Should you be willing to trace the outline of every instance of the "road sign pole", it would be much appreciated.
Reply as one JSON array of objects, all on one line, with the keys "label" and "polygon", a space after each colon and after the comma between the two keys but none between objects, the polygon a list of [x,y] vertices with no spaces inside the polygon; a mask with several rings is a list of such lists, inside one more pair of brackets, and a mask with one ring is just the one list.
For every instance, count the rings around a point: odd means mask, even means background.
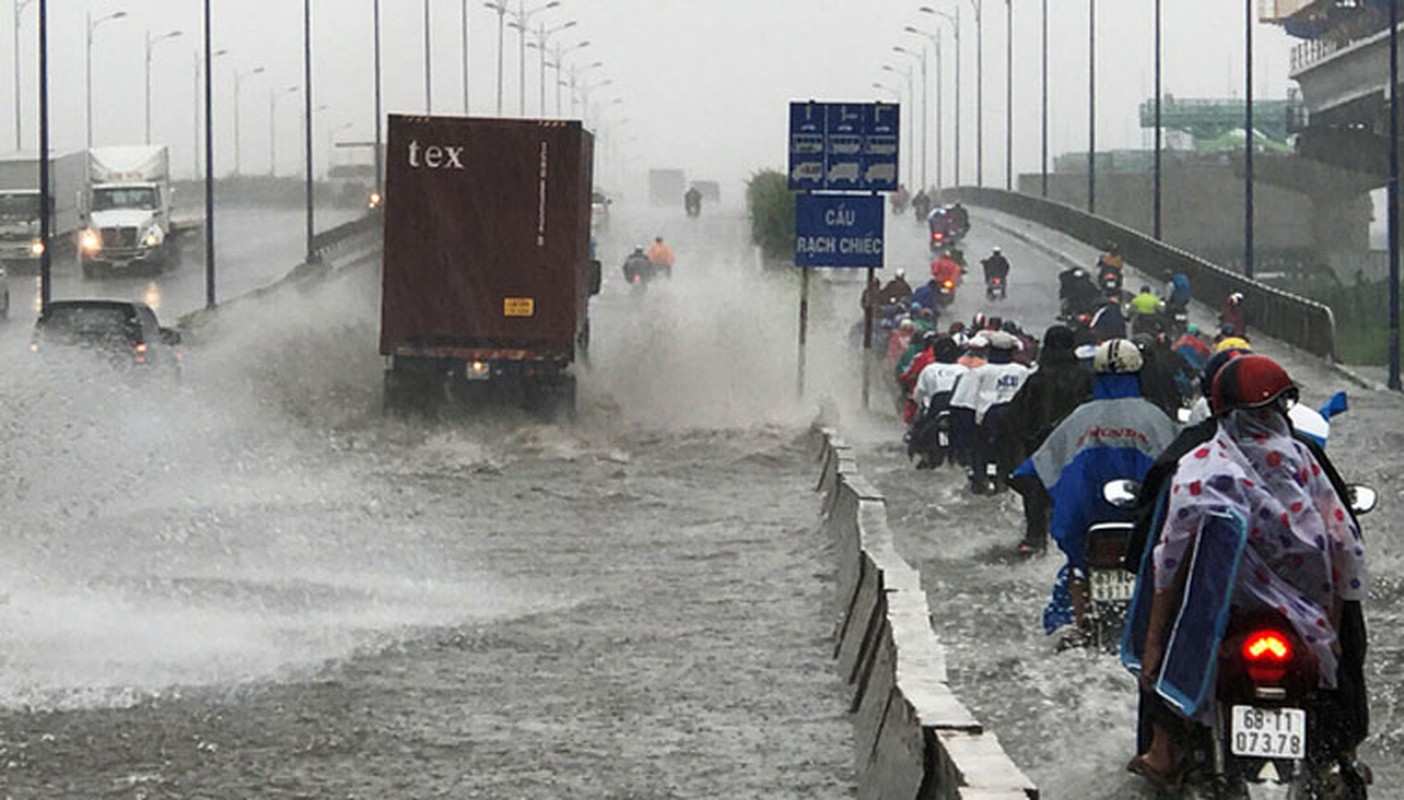
[{"label": "road sign pole", "polygon": [[864,410],[868,409],[870,397],[870,370],[874,313],[874,303],[877,299],[876,294],[870,295],[876,276],[876,269],[870,266],[867,271],[867,276],[864,293],[864,335],[862,359],[862,402]]},{"label": "road sign pole", "polygon": [[801,293],[799,323],[798,346],[797,396],[801,401],[804,397],[805,385],[806,340],[809,296],[809,269],[805,268],[801,270]]}]

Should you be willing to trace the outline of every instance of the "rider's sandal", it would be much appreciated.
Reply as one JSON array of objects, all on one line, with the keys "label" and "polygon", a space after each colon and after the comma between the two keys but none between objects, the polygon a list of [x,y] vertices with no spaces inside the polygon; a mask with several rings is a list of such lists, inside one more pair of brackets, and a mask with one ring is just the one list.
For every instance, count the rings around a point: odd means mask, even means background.
[{"label": "rider's sandal", "polygon": [[1143,778],[1159,790],[1170,792],[1178,791],[1181,787],[1184,775],[1183,770],[1176,768],[1161,770],[1153,766],[1144,754],[1139,754],[1130,760],[1127,766],[1128,771]]}]

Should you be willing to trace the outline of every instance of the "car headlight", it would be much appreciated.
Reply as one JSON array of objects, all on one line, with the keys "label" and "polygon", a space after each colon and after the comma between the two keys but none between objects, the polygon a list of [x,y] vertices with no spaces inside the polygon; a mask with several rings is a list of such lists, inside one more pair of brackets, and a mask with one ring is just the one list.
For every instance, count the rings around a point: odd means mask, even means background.
[{"label": "car headlight", "polygon": [[149,230],[143,239],[144,246],[151,248],[160,246],[164,240],[164,232],[158,227]]},{"label": "car headlight", "polygon": [[368,198],[368,209],[375,209],[380,207],[383,198],[379,192],[371,192]]},{"label": "car headlight", "polygon": [[30,249],[31,254],[36,257],[42,256],[46,249],[43,241],[39,239],[36,239],[31,242]]},{"label": "car headlight", "polygon": [[82,232],[80,239],[80,246],[83,251],[89,253],[95,253],[101,251],[101,238],[97,231],[89,229]]}]

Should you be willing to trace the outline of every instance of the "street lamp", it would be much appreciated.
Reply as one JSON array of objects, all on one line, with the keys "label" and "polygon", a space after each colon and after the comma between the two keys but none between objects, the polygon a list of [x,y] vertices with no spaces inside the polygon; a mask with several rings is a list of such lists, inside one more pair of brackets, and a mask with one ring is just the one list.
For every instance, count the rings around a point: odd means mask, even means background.
[{"label": "street lamp", "polygon": [[[556,71],[556,117],[560,118],[562,114],[561,103],[561,92],[562,80],[561,71],[565,56],[580,49],[590,46],[591,42],[586,39],[571,47],[562,47],[558,42],[553,50],[554,63],[552,65]],[[594,63],[602,65],[602,61]]]},{"label": "street lamp", "polygon": [[497,71],[496,113],[500,118],[502,114],[503,98],[503,60],[504,18],[507,11],[507,0],[498,0],[494,2],[484,2],[485,7],[494,10],[498,16]]},{"label": "street lamp", "polygon": [[151,141],[151,68],[152,54],[154,47],[157,43],[179,37],[183,35],[183,31],[177,30],[153,37],[148,29],[145,39],[146,43],[145,50],[145,143],[149,145]]},{"label": "street lamp", "polygon": [[430,0],[424,0],[423,22],[424,38],[424,51],[426,114],[432,114],[432,72],[431,68],[432,52],[431,19]]},{"label": "street lamp", "polygon": [[91,89],[92,81],[92,49],[95,30],[104,23],[127,17],[127,11],[117,11],[110,14],[94,19],[89,11],[87,16],[85,58],[85,91],[86,145],[90,150],[93,144],[92,125],[92,93]]},{"label": "street lamp", "polygon": [[461,28],[461,39],[462,97],[463,113],[466,117],[470,113],[469,94],[469,33],[468,0],[461,0],[460,18]]},{"label": "street lamp", "polygon": [[577,26],[577,21],[572,20],[549,28],[542,22],[537,30],[532,32],[537,40],[529,45],[538,50],[540,57],[540,116],[544,118],[546,114],[546,100],[545,96],[546,84],[545,78],[547,45],[548,38],[558,32]]},{"label": "street lamp", "polygon": [[[376,196],[383,199],[383,128],[381,63],[382,59],[381,46],[381,23],[380,0],[373,0],[374,68],[374,130],[375,134],[374,143],[375,150],[373,160],[375,175]],[[467,97],[467,91],[465,82],[465,102]],[[465,103],[465,115],[467,110]]]},{"label": "street lamp", "polygon": [[[202,132],[201,120],[202,96],[202,84],[201,80],[204,64],[201,51],[197,50],[194,54],[194,118],[193,122],[194,140],[193,152],[194,162],[194,175],[197,180],[202,176],[201,146]],[[226,55],[229,51],[225,49],[221,49],[210,54],[212,59]]]},{"label": "street lamp", "polygon": [[1006,191],[1012,191],[1013,183],[1013,51],[1012,45],[1013,39],[1013,13],[1012,0],[1005,0],[1006,4],[1006,163]]},{"label": "street lamp", "polygon": [[611,85],[615,82],[608,78],[591,84],[585,84],[583,81],[580,87],[582,119],[587,119],[592,116],[589,98],[591,91]]},{"label": "street lamp", "polygon": [[512,27],[518,29],[519,41],[519,116],[525,116],[526,49],[525,36],[530,18],[541,11],[560,6],[559,0],[555,0],[529,8],[525,6],[525,0],[518,0],[518,9],[514,12],[507,12],[513,14],[514,20]]},{"label": "street lamp", "polygon": [[15,133],[15,151],[22,150],[22,142],[21,138],[22,122],[21,82],[20,73],[21,68],[20,57],[20,40],[21,16],[25,8],[34,0],[14,0],[14,22],[13,27],[14,49],[14,69],[13,73],[14,83]]},{"label": "street lamp", "polygon": [[261,66],[244,72],[235,69],[234,74],[234,164],[233,174],[237,176],[240,172],[240,110],[241,82],[244,77],[265,73],[265,68]]},{"label": "street lamp", "polygon": [[[1244,232],[1244,275],[1251,280],[1254,276],[1254,165],[1253,78],[1253,47],[1254,43],[1253,30],[1254,21],[1253,10],[1253,0],[1245,0],[1245,38],[1246,42],[1245,63],[1245,162],[1244,181],[1245,185]],[[1392,85],[1390,91],[1391,95],[1397,90]],[[1397,0],[1391,0],[1391,5],[1395,5]]]},{"label": "street lamp", "polygon": [[959,186],[961,178],[960,162],[961,146],[961,83],[960,76],[961,70],[960,23],[959,12],[960,8],[958,4],[954,15],[928,6],[922,6],[918,10],[923,13],[928,13],[951,22],[953,27],[955,46],[955,101],[954,124],[955,128],[954,145],[954,164],[955,184]]},{"label": "street lamp", "polygon": [[977,82],[976,139],[977,161],[977,186],[983,186],[983,39],[982,16],[982,0],[970,0],[974,10],[977,38],[977,65],[976,74]]},{"label": "street lamp", "polygon": [[597,61],[577,70],[572,64],[571,71],[570,85],[571,93],[571,115],[576,117],[579,98],[577,92],[577,80],[583,75],[596,68],[603,66],[603,62]]},{"label": "street lamp", "polygon": [[[910,66],[904,71],[896,68],[889,64],[883,64],[880,69],[905,77],[908,97],[914,113],[916,104],[913,86],[913,72]],[[908,124],[909,131],[907,152],[908,158],[907,179],[908,183],[915,183],[916,176],[913,168],[915,147],[910,145],[914,138],[914,130],[910,130],[912,126]],[[923,70],[923,85],[922,138],[924,146],[926,135],[925,126],[926,116],[924,104],[926,91],[925,70]],[[883,88],[882,84],[875,83],[874,87]],[[901,97],[898,92],[899,104]]]},{"label": "street lamp", "polygon": [[276,168],[276,120],[277,100],[281,97],[289,96],[296,93],[300,90],[300,86],[292,85],[280,91],[272,88],[269,89],[269,109],[270,177],[276,177],[277,173]]},{"label": "street lamp", "polygon": [[[938,186],[944,186],[943,171],[943,92],[942,69],[942,48],[938,29],[934,34],[911,26],[906,26],[903,31],[923,37],[932,44],[935,64],[934,75],[936,105],[935,110],[936,128],[935,135],[937,156],[936,171],[936,182]],[[923,126],[930,115],[927,111],[929,101],[929,93],[924,85],[923,92]],[[923,166],[922,170],[923,184],[921,188],[925,190],[926,149],[926,135],[923,127]],[[925,47],[923,43],[923,57],[925,54]]]},{"label": "street lamp", "polygon": [[1095,214],[1095,175],[1096,109],[1096,68],[1095,25],[1096,21],[1095,0],[1088,0],[1088,47],[1089,67],[1088,76],[1089,80],[1088,95],[1089,116],[1087,165],[1088,177],[1087,209],[1089,214]]}]

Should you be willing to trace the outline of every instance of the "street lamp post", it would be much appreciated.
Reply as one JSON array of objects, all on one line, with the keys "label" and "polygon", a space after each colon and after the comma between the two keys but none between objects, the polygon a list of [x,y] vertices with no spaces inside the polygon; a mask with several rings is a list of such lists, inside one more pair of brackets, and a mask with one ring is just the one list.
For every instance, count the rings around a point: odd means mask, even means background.
[{"label": "street lamp post", "polygon": [[[1254,162],[1253,81],[1253,4],[1253,0],[1245,0],[1245,123],[1245,164],[1244,273],[1247,278],[1252,279],[1254,275]],[[1395,4],[1396,0],[1391,0],[1391,5]]]},{"label": "street lamp post", "polygon": [[498,16],[497,61],[496,114],[501,117],[503,109],[503,81],[504,19],[507,12],[507,0],[496,0],[496,2],[484,2],[486,7],[496,12]]},{"label": "street lamp post", "polygon": [[977,186],[983,186],[983,37],[982,14],[982,0],[970,0],[975,14],[977,57],[976,77],[977,81],[976,138]]},{"label": "street lamp post", "polygon": [[[935,63],[934,76],[936,104],[935,147],[937,153],[936,170],[936,186],[943,186],[943,124],[942,49],[939,29],[933,33],[921,30],[913,26],[905,26],[904,31],[921,36],[931,43]],[[922,121],[923,129],[922,190],[926,189],[926,143],[927,137],[925,133],[926,118],[930,116],[927,110],[930,94],[924,83],[923,88]],[[925,55],[925,45],[923,45],[923,58]]]},{"label": "street lamp post", "polygon": [[1095,0],[1088,0],[1089,16],[1088,52],[1089,58],[1089,86],[1088,90],[1089,104],[1088,148],[1087,158],[1088,182],[1087,204],[1088,214],[1095,214],[1095,173],[1096,111],[1096,72],[1095,25],[1096,19]]},{"label": "street lamp post", "polygon": [[14,69],[13,73],[14,87],[15,131],[15,151],[22,150],[22,124],[20,43],[21,16],[25,8],[34,0],[14,0],[14,21],[13,28],[14,50]]},{"label": "street lamp post", "polygon": [[1399,152],[1398,61],[1398,3],[1390,3],[1389,17],[1390,33],[1389,37],[1390,65],[1389,100],[1388,107],[1390,116],[1389,133],[1389,176],[1387,188],[1388,240],[1389,264],[1389,362],[1388,389],[1401,390],[1400,313],[1400,275],[1399,268],[1400,246],[1400,205],[1399,194],[1400,172]]},{"label": "street lamp post", "polygon": [[469,33],[468,0],[461,0],[460,18],[461,28],[461,66],[462,74],[461,78],[463,115],[467,116],[470,112],[469,71]]},{"label": "street lamp post", "polygon": [[[910,66],[904,71],[898,70],[891,65],[883,64],[882,69],[903,76],[906,82],[907,97],[915,114],[915,98],[913,82],[913,71]],[[909,123],[909,130],[907,154],[908,158],[907,179],[909,183],[915,184],[917,176],[914,169],[914,146],[910,146],[915,132]],[[924,147],[926,136],[926,121],[925,96],[927,91],[925,70],[923,68],[923,104],[921,124],[922,128],[921,135]],[[875,88],[886,88],[883,84],[875,83]],[[898,92],[899,101],[902,95]],[[925,182],[923,175],[922,185]],[[923,168],[925,160],[923,156]]]},{"label": "street lamp post", "polygon": [[425,76],[424,80],[426,105],[426,114],[432,114],[432,45],[430,0],[424,0],[423,20],[424,40],[424,60]]},{"label": "street lamp post", "polygon": [[276,119],[277,101],[280,97],[294,94],[300,90],[300,86],[290,86],[280,91],[270,88],[269,93],[269,128],[270,176],[275,178],[277,174],[276,147]]},{"label": "street lamp post", "polygon": [[546,68],[547,44],[550,37],[556,33],[576,26],[577,22],[573,20],[548,28],[544,22],[540,23],[538,29],[532,32],[536,40],[528,45],[537,50],[540,56],[539,93],[539,114],[543,119],[546,115]]},{"label": "street lamp post", "polygon": [[151,141],[151,68],[152,54],[154,47],[157,43],[175,38],[183,35],[183,31],[175,30],[153,38],[148,29],[145,40],[145,92],[144,96],[145,112],[145,143],[149,145]]},{"label": "street lamp post", "polygon": [[[553,66],[555,70],[555,102],[556,106],[555,113],[557,118],[562,117],[561,89],[563,84],[561,72],[563,67],[565,56],[580,49],[590,46],[590,40],[583,40],[574,46],[564,47],[558,43],[553,51]],[[601,64],[603,62],[595,62]]]},{"label": "street lamp post", "polygon": [[518,9],[513,13],[514,22],[512,26],[518,30],[519,42],[519,116],[525,116],[526,78],[526,42],[525,38],[531,16],[541,11],[560,6],[559,0],[551,0],[547,3],[529,8],[525,6],[525,0],[518,0]]},{"label": "street lamp post", "polygon": [[1048,191],[1048,0],[1042,0],[1041,33],[1041,47],[1042,53],[1041,62],[1041,196],[1047,197]]},{"label": "street lamp post", "polygon": [[1012,45],[1013,35],[1013,15],[1012,0],[1005,0],[1006,4],[1006,140],[1006,191],[1012,191],[1013,185],[1013,51]]},{"label": "street lamp post", "polygon": [[961,82],[960,78],[961,68],[960,25],[959,4],[954,15],[928,6],[919,7],[919,12],[928,13],[947,20],[952,23],[955,46],[955,72],[954,76],[955,88],[954,137],[954,177],[955,185],[959,186],[961,178],[960,160],[961,152]]},{"label": "street lamp post", "polygon": [[579,98],[577,90],[578,86],[577,82],[580,76],[584,75],[593,69],[603,66],[603,62],[596,61],[578,70],[572,65],[571,70],[570,86],[571,94],[571,115],[576,117]]},{"label": "street lamp post", "polygon": [[[374,30],[374,101],[375,111],[374,130],[375,134],[373,159],[375,174],[376,196],[383,199],[383,144],[382,94],[381,63],[382,59],[381,44],[381,25],[380,0],[373,0]],[[465,87],[465,104],[468,90]],[[465,105],[465,115],[468,110]]]},{"label": "street lamp post", "polygon": [[305,132],[304,143],[305,173],[305,243],[306,247],[305,262],[316,263],[319,259],[315,249],[315,215],[313,166],[314,162],[312,120],[313,95],[312,46],[312,23],[311,0],[304,0],[303,19],[303,83]]},{"label": "street lamp post", "polygon": [[235,88],[234,97],[234,165],[233,174],[237,176],[241,170],[240,125],[240,111],[241,83],[243,78],[265,72],[265,68],[261,66],[248,71],[241,72],[236,69],[234,73]]},{"label": "street lamp post", "polygon": [[[39,0],[38,13],[39,105],[39,183],[41,208],[46,209],[50,202],[49,189],[50,180],[49,139],[48,58],[47,33],[47,0]],[[48,246],[51,233],[51,222],[49,213],[40,213],[40,236],[45,245],[40,256],[40,283],[41,313],[47,312],[51,297],[51,273],[52,247]]]},{"label": "street lamp post", "polygon": [[[919,59],[920,63],[922,82],[922,93],[923,97],[921,115],[922,163],[920,178],[920,187],[923,191],[926,187],[927,139],[927,118],[929,117],[926,98],[929,94],[928,72],[926,50],[924,45],[919,55],[900,45],[894,45],[893,50],[909,57]],[[909,90],[911,86],[911,69],[909,66],[907,74]]]},{"label": "street lamp post", "polygon": [[[93,144],[92,123],[92,49],[95,30],[104,23],[126,17],[127,13],[123,11],[117,11],[110,14],[94,19],[89,11],[87,18],[85,56],[85,89],[86,147],[91,149]],[[41,22],[43,22],[43,12],[41,8]]]},{"label": "street lamp post", "polygon": [[[193,132],[194,138],[193,145],[194,175],[198,180],[202,175],[202,166],[203,162],[201,157],[202,137],[201,115],[202,105],[202,77],[204,66],[202,51],[196,50],[194,54],[194,103]],[[213,59],[229,54],[227,49],[221,49],[210,54]]]},{"label": "street lamp post", "polygon": [[1153,215],[1152,226],[1154,239],[1162,239],[1162,72],[1162,27],[1161,0],[1155,0],[1154,7],[1154,143],[1153,170]]}]

